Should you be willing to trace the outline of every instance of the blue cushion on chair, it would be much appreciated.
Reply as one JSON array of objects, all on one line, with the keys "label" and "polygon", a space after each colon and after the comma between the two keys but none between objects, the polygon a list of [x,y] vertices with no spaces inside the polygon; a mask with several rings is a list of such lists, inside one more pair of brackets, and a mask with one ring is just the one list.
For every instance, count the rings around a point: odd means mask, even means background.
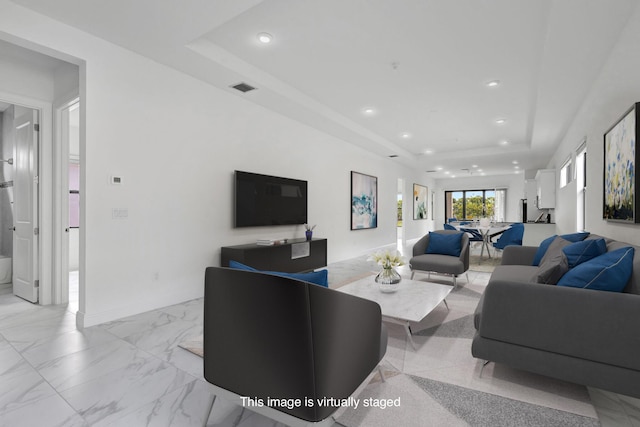
[{"label": "blue cushion on chair", "polygon": [[[558,235],[554,235],[546,239],[541,242],[535,255],[532,265],[534,266],[538,266],[549,246]],[[572,233],[559,236],[571,242],[577,242],[582,241],[588,237],[590,233],[588,232],[580,232],[576,233]]]},{"label": "blue cushion on chair", "polygon": [[579,242],[573,243],[563,248],[562,251],[567,258],[568,266],[569,268],[573,268],[584,262],[588,261],[607,252],[607,247],[604,239],[600,238],[601,239],[592,239]]},{"label": "blue cushion on chair", "polygon": [[461,245],[462,239],[462,233],[454,233],[448,234],[429,232],[429,242],[425,252],[427,254],[439,254],[459,257],[462,249]]},{"label": "blue cushion on chair", "polygon": [[232,268],[242,270],[250,271],[259,272],[259,270],[236,261],[230,259],[229,263],[229,267]]},{"label": "blue cushion on chair", "polygon": [[565,274],[556,285],[615,292],[622,292],[631,276],[633,267],[634,247],[624,247],[596,257],[575,267]]},{"label": "blue cushion on chair", "polygon": [[232,268],[249,271],[260,272],[273,275],[292,278],[312,283],[326,287],[328,287],[328,270],[322,270],[305,273],[291,273],[271,271],[262,271],[233,260],[229,260],[229,266]]}]

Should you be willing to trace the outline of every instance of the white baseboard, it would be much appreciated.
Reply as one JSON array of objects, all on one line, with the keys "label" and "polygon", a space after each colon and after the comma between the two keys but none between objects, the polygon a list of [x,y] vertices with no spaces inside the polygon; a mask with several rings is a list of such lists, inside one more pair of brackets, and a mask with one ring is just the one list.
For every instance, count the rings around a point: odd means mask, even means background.
[{"label": "white baseboard", "polygon": [[112,309],[99,312],[88,313],[79,311],[76,314],[76,326],[81,329],[120,319],[126,317],[146,312],[181,303],[187,301],[203,297],[203,289],[192,292],[178,292],[170,294],[158,295],[145,301],[141,301],[137,300],[133,303],[117,307]]}]

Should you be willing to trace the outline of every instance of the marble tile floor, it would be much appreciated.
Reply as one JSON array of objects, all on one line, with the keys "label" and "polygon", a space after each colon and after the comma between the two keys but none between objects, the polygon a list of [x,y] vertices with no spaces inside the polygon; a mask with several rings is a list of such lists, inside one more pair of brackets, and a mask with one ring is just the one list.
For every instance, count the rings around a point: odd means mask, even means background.
[{"label": "marble tile floor", "polygon": [[[202,377],[202,359],[178,347],[179,343],[202,333],[202,298],[77,331],[75,324],[76,301],[64,306],[38,307],[7,293],[0,296],[0,426],[183,426],[202,425],[212,396],[209,386]],[[458,332],[440,333],[435,336],[416,334],[419,349],[415,351],[409,347],[402,329],[390,325],[389,347],[382,365],[388,375],[387,383],[373,383],[365,389],[365,396],[403,396],[403,407],[399,410],[361,412],[347,410],[338,420],[346,426],[425,425],[469,425],[435,398],[430,388],[445,385],[499,399],[500,408],[510,402],[582,417],[605,426],[640,426],[640,400],[591,389],[586,395],[585,388],[489,364],[479,378],[479,363],[470,356],[468,337],[451,339]],[[465,320],[490,277],[488,273],[470,271],[468,283],[461,279],[462,288],[451,294],[450,311],[437,310],[413,330],[426,330],[445,321],[454,327]],[[232,425],[239,420],[241,426],[277,425],[264,418],[218,400],[206,425]],[[338,284],[374,271],[375,267],[360,257],[354,260],[332,264],[329,268],[330,283]],[[408,278],[408,269],[404,266],[400,272]],[[442,278],[442,284],[451,279]]]}]

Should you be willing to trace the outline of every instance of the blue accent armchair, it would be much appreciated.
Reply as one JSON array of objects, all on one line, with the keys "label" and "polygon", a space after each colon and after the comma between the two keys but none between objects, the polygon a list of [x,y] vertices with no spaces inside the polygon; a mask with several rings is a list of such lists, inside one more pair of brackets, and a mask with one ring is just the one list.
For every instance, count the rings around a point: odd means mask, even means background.
[{"label": "blue accent armchair", "polygon": [[[457,277],[462,274],[465,274],[469,268],[469,238],[467,234],[456,230],[439,230],[432,233],[444,235],[461,235],[460,240],[460,252],[459,256],[454,256],[449,254],[427,253],[427,249],[430,241],[430,233],[426,235],[416,242],[412,250],[412,257],[410,260],[409,265],[412,272],[411,280],[417,271],[428,273],[433,273],[446,275],[453,277],[453,284],[454,290],[457,286]],[[467,274],[467,282],[469,281]]]},{"label": "blue accent armchair", "polygon": [[524,224],[520,223],[513,223],[511,227],[504,232],[493,245],[496,250],[502,250],[506,247],[512,245],[516,245],[520,246],[522,245],[524,230]]}]

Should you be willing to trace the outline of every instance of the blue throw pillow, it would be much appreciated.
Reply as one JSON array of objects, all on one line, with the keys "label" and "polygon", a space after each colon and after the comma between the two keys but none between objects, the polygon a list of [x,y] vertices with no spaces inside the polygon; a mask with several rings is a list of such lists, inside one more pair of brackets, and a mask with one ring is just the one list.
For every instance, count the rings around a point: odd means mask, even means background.
[{"label": "blue throw pillow", "polygon": [[624,247],[596,257],[575,267],[565,274],[556,285],[615,292],[622,292],[631,277],[633,267],[634,247]]},{"label": "blue throw pillow", "polygon": [[563,248],[562,251],[566,257],[569,268],[573,268],[580,264],[603,254],[607,252],[607,247],[604,239],[600,238],[601,239],[592,239],[574,243]]},{"label": "blue throw pillow", "polygon": [[291,273],[271,271],[262,271],[233,260],[229,260],[229,267],[241,270],[257,272],[283,277],[287,277],[312,283],[326,287],[328,287],[328,270],[322,270],[306,273]]},{"label": "blue throw pillow", "polygon": [[462,249],[461,245],[462,239],[462,233],[456,233],[446,234],[430,232],[429,235],[429,242],[425,252],[427,254],[439,254],[459,257]]},{"label": "blue throw pillow", "polygon": [[258,272],[259,270],[236,261],[230,259],[229,263],[229,267],[232,268],[242,270]]},{"label": "blue throw pillow", "polygon": [[286,277],[304,281],[323,286],[328,287],[328,270],[320,270],[306,273],[291,273],[281,272],[267,271],[263,271],[264,273],[282,277]]},{"label": "blue throw pillow", "polygon": [[[539,246],[535,255],[532,265],[534,266],[538,266],[548,248],[555,238],[559,236],[556,235],[554,235],[542,241]],[[589,236],[590,232],[580,232],[576,233],[573,233],[562,235],[560,237],[571,242],[577,242],[581,241],[585,239]]]}]

